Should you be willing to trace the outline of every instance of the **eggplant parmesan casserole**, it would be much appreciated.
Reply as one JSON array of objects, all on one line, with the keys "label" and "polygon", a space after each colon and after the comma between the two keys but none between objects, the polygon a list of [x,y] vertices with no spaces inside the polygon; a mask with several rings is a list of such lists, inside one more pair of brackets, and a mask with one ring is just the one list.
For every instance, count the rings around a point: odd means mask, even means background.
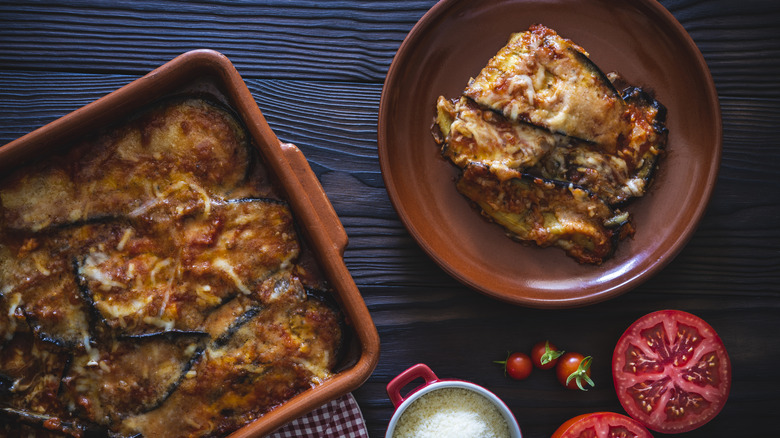
[{"label": "eggplant parmesan casserole", "polygon": [[272,182],[242,126],[228,110],[201,98],[178,98],[161,103],[122,124],[53,156],[12,172],[0,182],[0,436],[202,437],[227,435],[299,393],[328,379],[335,371],[346,333],[343,318],[303,241],[299,239],[291,210]]},{"label": "eggplant parmesan casserole", "polygon": [[524,32],[513,34],[509,41],[467,85],[461,96],[451,99],[440,96],[436,104],[436,115],[432,131],[444,157],[461,169],[456,187],[487,219],[503,226],[512,238],[544,247],[556,246],[581,263],[600,264],[613,254],[618,241],[633,234],[630,216],[623,209],[629,201],[645,194],[666,143],[665,108],[648,93],[627,83],[616,73],[604,74],[591,60],[583,48],[542,25],[534,25]]}]

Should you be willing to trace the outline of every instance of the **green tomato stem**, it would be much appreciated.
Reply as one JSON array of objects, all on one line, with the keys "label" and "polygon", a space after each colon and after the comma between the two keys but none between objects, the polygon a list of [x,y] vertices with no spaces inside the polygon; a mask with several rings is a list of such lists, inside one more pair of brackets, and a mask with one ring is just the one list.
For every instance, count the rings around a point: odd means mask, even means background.
[{"label": "green tomato stem", "polygon": [[507,374],[507,367],[506,369],[507,362],[511,353],[509,350],[507,353],[507,357],[505,360],[501,361],[492,361],[496,364],[502,365],[503,366],[505,377]]},{"label": "green tomato stem", "polygon": [[587,374],[587,372],[591,366],[592,358],[591,356],[586,356],[580,363],[577,370],[571,373],[567,378],[566,382],[567,386],[572,380],[574,380],[578,388],[583,391],[588,391],[583,385],[583,381],[590,385],[592,387],[596,385],[591,378]]},{"label": "green tomato stem", "polygon": [[565,352],[561,350],[561,351],[551,349],[549,345],[549,341],[545,341],[545,351],[540,358],[540,364],[544,365],[562,356]]}]

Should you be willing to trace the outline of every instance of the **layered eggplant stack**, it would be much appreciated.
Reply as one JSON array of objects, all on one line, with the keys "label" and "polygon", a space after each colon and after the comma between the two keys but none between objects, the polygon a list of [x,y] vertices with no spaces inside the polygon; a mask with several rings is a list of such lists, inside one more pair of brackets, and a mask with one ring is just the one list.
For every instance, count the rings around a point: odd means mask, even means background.
[{"label": "layered eggplant stack", "polygon": [[513,34],[508,42],[468,84],[461,95],[452,100],[440,95],[436,104],[437,111],[432,131],[444,157],[461,169],[456,187],[486,218],[503,226],[512,238],[544,247],[556,246],[581,263],[600,264],[613,255],[618,242],[635,232],[625,206],[632,200],[645,194],[666,144],[665,108],[646,91],[628,84],[616,73],[604,74],[591,60],[583,48],[542,25],[534,25],[524,32]]},{"label": "layered eggplant stack", "polygon": [[329,378],[338,362],[345,334],[343,320],[315,264],[304,258],[307,250],[297,235],[293,214],[268,177],[241,125],[227,110],[201,99],[178,99],[157,106],[99,136],[14,172],[0,183],[0,436],[221,436],[230,433],[301,392]]}]

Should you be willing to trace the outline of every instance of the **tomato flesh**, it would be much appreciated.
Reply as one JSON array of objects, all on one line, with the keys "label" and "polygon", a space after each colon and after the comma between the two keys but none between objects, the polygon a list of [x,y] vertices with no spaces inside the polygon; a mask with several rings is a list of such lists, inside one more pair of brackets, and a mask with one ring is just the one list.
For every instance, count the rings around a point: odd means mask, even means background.
[{"label": "tomato flesh", "polygon": [[731,368],[730,361],[723,343],[713,328],[703,320],[689,313],[675,310],[664,310],[645,315],[630,326],[617,343],[613,357],[613,377],[618,397],[627,413],[653,430],[664,433],[681,433],[700,427],[716,416],[724,406],[730,390],[731,378]]},{"label": "tomato flesh", "polygon": [[553,434],[551,438],[652,438],[651,434],[642,424],[635,420],[624,415],[612,412],[596,412],[598,413],[585,414],[575,417],[562,424]]}]

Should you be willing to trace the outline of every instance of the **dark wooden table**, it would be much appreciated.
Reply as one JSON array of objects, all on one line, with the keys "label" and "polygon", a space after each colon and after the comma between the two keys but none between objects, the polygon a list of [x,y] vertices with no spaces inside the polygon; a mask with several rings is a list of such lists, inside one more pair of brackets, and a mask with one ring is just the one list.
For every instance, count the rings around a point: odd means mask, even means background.
[{"label": "dark wooden table", "polygon": [[[393,408],[384,391],[388,381],[414,363],[425,362],[441,377],[461,378],[486,386],[504,399],[516,415],[527,438],[548,437],[560,423],[577,414],[599,410],[622,411],[612,386],[610,368],[612,349],[623,330],[640,315],[664,308],[677,308],[699,315],[717,328],[733,360],[733,385],[729,401],[717,419],[685,437],[777,436],[776,419],[780,405],[780,129],[780,4],[774,0],[666,0],[660,1],[685,27],[704,54],[719,92],[724,134],[722,165],[712,201],[691,242],[663,271],[636,289],[607,302],[571,310],[536,310],[504,304],[467,288],[448,276],[421,250],[398,219],[385,190],[377,156],[377,114],[384,78],[397,49],[412,26],[435,2],[431,0],[362,1],[202,1],[136,0],[0,1],[0,144],[6,143],[116,89],[190,49],[211,48],[226,54],[241,73],[274,131],[284,141],[294,143],[304,152],[351,238],[344,258],[369,308],[381,337],[381,358],[373,375],[355,393],[373,438],[383,436]],[[592,355],[596,388],[584,393],[561,390],[551,373],[536,373],[524,382],[511,381],[492,363],[511,350],[528,350],[535,341],[545,338]]]}]

